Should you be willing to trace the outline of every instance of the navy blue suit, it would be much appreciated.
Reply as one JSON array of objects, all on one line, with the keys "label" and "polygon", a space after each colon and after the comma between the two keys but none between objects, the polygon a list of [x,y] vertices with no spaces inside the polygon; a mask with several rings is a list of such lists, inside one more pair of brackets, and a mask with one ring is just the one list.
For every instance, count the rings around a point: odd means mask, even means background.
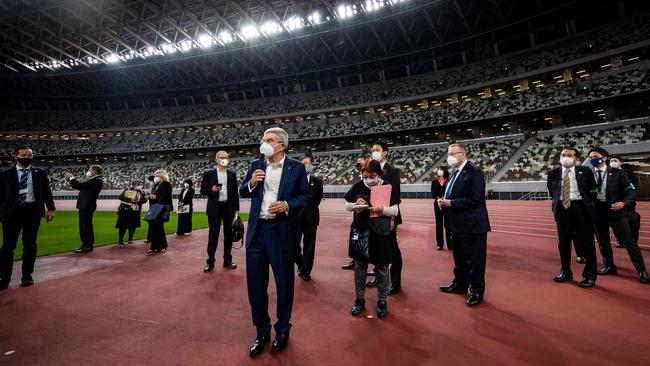
[{"label": "navy blue suit", "polygon": [[446,194],[447,198],[451,200],[451,207],[443,208],[449,219],[449,227],[453,244],[454,270],[454,282],[460,286],[466,288],[470,285],[473,293],[483,294],[485,287],[485,268],[486,260],[487,232],[491,230],[486,206],[485,187],[485,180],[482,171],[467,160],[467,162],[454,181],[450,178],[451,191]]},{"label": "navy blue suit", "polygon": [[255,169],[266,170],[266,161],[253,160],[240,189],[240,197],[251,198],[251,202],[246,239],[246,265],[248,294],[252,313],[253,323],[257,328],[258,337],[268,335],[271,329],[270,318],[268,312],[268,298],[269,264],[272,268],[276,284],[277,294],[277,321],[274,327],[277,334],[288,334],[291,327],[290,321],[293,303],[294,283],[293,261],[295,248],[300,244],[300,215],[302,208],[308,205],[311,195],[303,163],[286,156],[282,170],[282,175],[280,180],[277,201],[286,201],[289,207],[288,213],[277,214],[274,220],[260,220],[260,215],[264,192],[264,182],[259,182],[253,190],[249,190],[249,182]]}]

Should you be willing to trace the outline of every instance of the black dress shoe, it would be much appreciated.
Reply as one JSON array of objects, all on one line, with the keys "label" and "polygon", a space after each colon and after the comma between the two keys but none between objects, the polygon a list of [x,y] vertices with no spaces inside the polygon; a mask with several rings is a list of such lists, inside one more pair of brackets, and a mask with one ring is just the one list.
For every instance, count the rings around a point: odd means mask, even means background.
[{"label": "black dress shoe", "polygon": [[638,276],[639,282],[643,283],[641,284],[646,284],[650,283],[650,280],[646,271],[640,271]]},{"label": "black dress shoe", "polygon": [[341,268],[344,270],[350,270],[354,269],[354,261],[351,262],[347,264],[343,265],[342,266]]},{"label": "black dress shoe", "polygon": [[264,352],[265,346],[268,341],[269,341],[270,337],[270,335],[269,335],[261,337],[257,337],[251,345],[250,350],[250,357],[254,357]]},{"label": "black dress shoe", "polygon": [[21,287],[26,287],[34,285],[34,281],[31,275],[26,275],[28,276],[23,276],[21,279]]},{"label": "black dress shoe", "polygon": [[439,250],[443,250],[443,246],[438,246],[437,245],[436,250],[441,251]]},{"label": "black dress shoe", "polygon": [[368,287],[376,287],[377,285],[377,279],[375,279],[377,278],[373,279],[367,282],[366,285]]},{"label": "black dress shoe", "polygon": [[224,262],[223,267],[227,269],[236,269],[237,267],[237,265],[235,263],[231,262]]},{"label": "black dress shoe", "polygon": [[576,259],[576,262],[580,264],[585,264],[586,262],[585,258],[583,257],[578,256]]},{"label": "black dress shoe", "polygon": [[573,280],[573,274],[568,272],[561,271],[558,275],[553,278],[554,281],[560,283],[569,281]]},{"label": "black dress shoe", "polygon": [[311,280],[311,276],[307,274],[299,273],[299,277],[303,279],[303,280],[308,282],[309,281]]},{"label": "black dress shoe", "polygon": [[617,248],[624,248],[624,246],[619,242],[617,242],[615,246]]},{"label": "black dress shoe", "polygon": [[617,267],[615,266],[605,266],[604,268],[599,271],[598,270],[598,274],[603,275],[617,274]]},{"label": "black dress shoe", "polygon": [[204,267],[203,271],[204,273],[208,273],[212,271],[213,271],[214,267],[214,264],[208,264]]},{"label": "black dress shoe", "polygon": [[74,250],[75,253],[85,253],[92,252],[93,250],[93,248],[83,247],[83,246]]},{"label": "black dress shoe", "polygon": [[387,305],[386,301],[378,301],[377,304],[377,317],[379,318],[383,318],[387,315],[388,311],[387,309]]},{"label": "black dress shoe", "polygon": [[466,286],[461,286],[458,284],[454,282],[453,281],[450,285],[440,286],[440,290],[443,292],[448,293],[467,293],[468,289]]},{"label": "black dress shoe", "polygon": [[376,271],[372,270],[367,272],[367,276],[375,276],[375,272]]},{"label": "black dress shoe", "polygon": [[466,302],[467,304],[467,306],[475,306],[481,304],[483,300],[483,295],[478,293],[471,293],[469,297]]},{"label": "black dress shoe", "polygon": [[585,278],[579,283],[579,287],[584,288],[589,288],[595,286],[595,279]]},{"label": "black dress shoe", "polygon": [[399,293],[400,291],[401,293],[401,287],[397,286],[391,286],[389,292],[389,294],[394,295]]},{"label": "black dress shoe", "polygon": [[287,347],[289,339],[289,334],[281,334],[277,335],[273,342],[271,349],[271,354],[275,354],[279,353]]},{"label": "black dress shoe", "polygon": [[351,314],[354,316],[359,315],[365,308],[365,300],[363,299],[356,299],[354,304],[351,310]]}]

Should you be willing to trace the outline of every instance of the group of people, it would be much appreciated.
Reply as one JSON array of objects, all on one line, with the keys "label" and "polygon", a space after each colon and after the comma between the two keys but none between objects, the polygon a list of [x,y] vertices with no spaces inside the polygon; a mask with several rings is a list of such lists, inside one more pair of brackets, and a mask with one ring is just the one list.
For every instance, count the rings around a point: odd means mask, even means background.
[{"label": "group of people", "polygon": [[[323,197],[323,182],[313,175],[313,158],[307,155],[300,161],[287,157],[289,136],[283,129],[275,127],[266,130],[260,143],[260,157],[254,160],[240,186],[235,172],[228,169],[229,155],[224,150],[215,154],[215,168],[204,172],[199,193],[207,198],[207,212],[209,227],[205,273],[213,272],[221,225],[224,231],[223,267],[230,270],[238,268],[232,260],[233,222],[238,218],[240,197],[252,199],[245,241],[247,290],[256,337],[250,347],[250,356],[254,357],[265,351],[273,327],[276,334],[270,352],[277,353],[288,347],[294,292],[294,267],[305,282],[311,279],[319,220],[319,205]],[[579,165],[579,151],[571,146],[561,151],[560,166],[548,172],[548,187],[557,228],[561,271],[554,279],[557,283],[573,280],[570,264],[572,242],[585,263],[581,287],[593,287],[598,274],[609,275],[617,273],[609,237],[610,226],[622,248],[626,248],[642,283],[650,283],[638,244],[638,215],[635,211],[636,187],[620,167],[620,158],[611,158],[603,148],[592,148],[587,154],[591,167]],[[354,270],[355,300],[350,311],[355,317],[365,310],[366,287],[378,286],[376,313],[380,319],[388,315],[387,297],[402,290],[401,272],[403,262],[397,239],[397,228],[401,222],[400,170],[388,163],[389,151],[387,144],[380,141],[373,145],[371,155],[362,155],[357,161],[359,179],[345,195],[345,210],[354,213],[349,236],[349,255],[353,260],[342,268]],[[466,146],[455,142],[448,147],[447,163],[451,170],[439,169],[430,189],[435,203],[437,249],[442,250],[446,241],[448,250],[453,250],[453,281],[440,287],[441,292],[469,294],[465,304],[475,307],[484,301],[487,240],[490,224],[486,206],[485,179],[481,170],[469,161]],[[34,153],[28,148],[19,148],[14,153],[17,167],[0,173],[0,220],[3,225],[3,245],[0,251],[0,289],[7,289],[11,275],[13,255],[19,233],[23,232],[24,249],[22,287],[34,284],[32,275],[36,253],[36,237],[41,217],[53,220],[55,208],[46,172],[31,165]],[[158,170],[150,178],[153,186],[145,192],[143,181],[136,181],[121,193],[117,224],[121,244],[128,229],[128,242],[132,241],[135,229],[140,226],[142,205],[149,200],[149,216],[155,204],[164,206],[158,217],[149,217],[149,253],[164,251],[168,247],[163,223],[173,207],[171,186],[166,171]],[[75,253],[92,252],[94,242],[92,218],[102,184],[101,167],[91,166],[83,183],[69,173],[64,176],[80,192],[77,204],[82,245]],[[190,233],[194,191],[191,181],[186,181],[178,199],[179,224],[176,234],[183,235]],[[277,295],[277,320],[272,327],[268,309],[269,266],[273,272]],[[598,241],[605,266],[597,272],[594,235]],[[374,276],[374,280],[366,282],[368,275]],[[369,263],[375,268],[368,272]]]}]

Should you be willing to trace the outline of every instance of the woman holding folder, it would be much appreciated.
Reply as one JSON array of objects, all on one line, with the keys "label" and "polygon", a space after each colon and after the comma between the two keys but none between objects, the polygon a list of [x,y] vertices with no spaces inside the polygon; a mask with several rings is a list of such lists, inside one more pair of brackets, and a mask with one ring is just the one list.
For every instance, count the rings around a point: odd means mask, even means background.
[{"label": "woman holding folder", "polygon": [[141,226],[141,214],[142,206],[147,200],[145,197],[145,193],[143,190],[143,182],[139,181],[134,181],[129,189],[126,189],[119,195],[120,205],[117,212],[118,218],[115,226],[119,231],[119,244],[123,246],[125,233],[128,229],[128,244],[131,244],[133,239],[134,234],[137,228]]},{"label": "woman holding folder", "polygon": [[178,198],[178,219],[176,235],[190,235],[192,228],[193,200],[195,190],[193,187],[193,183],[191,179],[186,179],[184,182],[184,187],[181,191]]},{"label": "woman holding folder", "polygon": [[370,160],[361,167],[362,180],[355,183],[345,195],[346,205],[346,211],[354,211],[353,228],[350,239],[350,244],[356,248],[367,248],[367,253],[362,250],[350,250],[354,260],[354,274],[356,299],[351,311],[352,315],[358,315],[365,309],[365,295],[368,263],[374,263],[378,286],[377,317],[382,318],[387,315],[387,297],[390,291],[390,274],[388,266],[391,259],[390,237],[391,219],[399,214],[398,197],[392,197],[390,184],[381,179],[383,172],[380,163],[374,160]]}]

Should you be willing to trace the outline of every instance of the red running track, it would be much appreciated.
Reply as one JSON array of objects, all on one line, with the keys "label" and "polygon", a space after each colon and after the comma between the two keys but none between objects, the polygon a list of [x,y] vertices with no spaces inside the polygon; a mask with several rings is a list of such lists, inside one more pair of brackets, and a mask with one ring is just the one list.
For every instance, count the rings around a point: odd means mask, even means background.
[{"label": "red running track", "polygon": [[[437,288],[451,279],[452,260],[450,251],[435,251],[432,201],[407,199],[402,206],[405,221],[398,233],[404,259],[403,293],[389,298],[389,316],[383,319],[350,316],[349,310],[354,298],[352,272],[339,269],[346,261],[349,214],[344,212],[342,200],[325,200],[323,206],[312,282],[297,281],[292,334],[289,348],[279,355],[264,354],[254,361],[248,357],[248,347],[255,333],[251,324],[245,284],[244,250],[234,250],[234,260],[241,266],[233,272],[218,267],[212,274],[202,274],[207,231],[197,231],[191,237],[171,238],[168,253],[145,257],[146,244],[103,247],[86,256],[63,254],[37,259],[34,287],[9,289],[0,293],[0,365],[358,365],[614,365],[647,365],[650,354],[646,336],[650,323],[650,287],[639,284],[625,250],[614,249],[620,275],[611,277],[600,276],[594,289],[579,289],[576,282],[556,285],[551,279],[559,270],[555,233],[548,202],[490,201],[488,205],[494,230],[489,234],[486,301],[478,308],[468,308],[462,295],[442,294]],[[641,244],[650,247],[649,204],[641,204],[639,209],[644,218]],[[375,290],[369,289],[366,299],[369,305],[366,315],[374,315]],[[275,303],[274,288],[271,284],[271,304]]]}]

